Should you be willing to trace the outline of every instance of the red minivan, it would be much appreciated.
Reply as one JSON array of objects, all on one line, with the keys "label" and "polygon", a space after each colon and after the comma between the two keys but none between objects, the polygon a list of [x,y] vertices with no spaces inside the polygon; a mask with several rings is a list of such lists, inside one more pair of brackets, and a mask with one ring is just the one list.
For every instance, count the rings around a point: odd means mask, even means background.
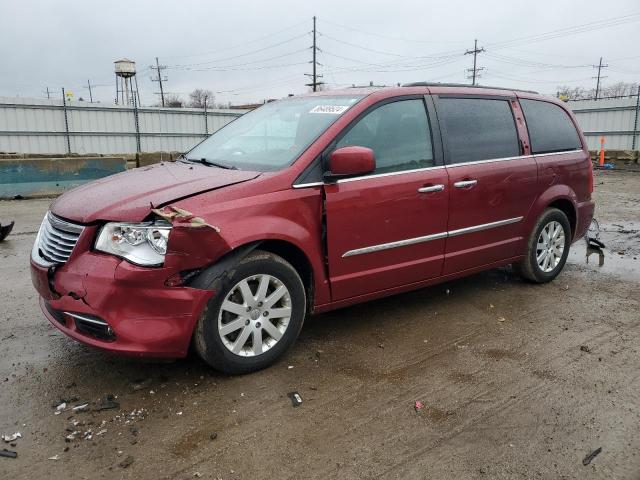
[{"label": "red minivan", "polygon": [[177,160],[136,169],[82,186],[59,197],[51,206],[38,233],[31,256],[31,272],[44,314],[53,325],[78,341],[113,352],[137,356],[184,357],[191,345],[212,367],[231,373],[250,372],[271,364],[298,338],[305,316],[446,281],[510,263],[528,281],[540,283],[553,280],[563,269],[571,243],[585,234],[594,212],[592,168],[586,143],[571,112],[559,100],[524,91],[438,84],[416,83],[401,87],[320,92],[269,103],[233,121]]}]

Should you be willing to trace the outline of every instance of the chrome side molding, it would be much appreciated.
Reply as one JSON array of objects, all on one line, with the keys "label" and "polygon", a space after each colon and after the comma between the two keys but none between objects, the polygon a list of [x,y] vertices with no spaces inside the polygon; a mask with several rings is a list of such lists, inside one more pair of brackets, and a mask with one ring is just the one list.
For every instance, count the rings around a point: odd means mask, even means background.
[{"label": "chrome side molding", "polygon": [[342,258],[375,252],[389,249],[402,247],[460,235],[477,232],[520,222],[524,217],[517,217],[478,225],[455,230],[401,240],[347,251],[342,256]]}]

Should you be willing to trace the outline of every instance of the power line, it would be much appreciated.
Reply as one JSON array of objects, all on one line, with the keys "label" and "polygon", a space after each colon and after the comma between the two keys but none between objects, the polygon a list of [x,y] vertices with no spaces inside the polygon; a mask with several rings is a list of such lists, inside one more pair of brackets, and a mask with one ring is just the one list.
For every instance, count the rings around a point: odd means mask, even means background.
[{"label": "power line", "polygon": [[280,34],[294,29],[302,25],[307,23],[307,20],[304,20],[290,26],[269,34],[256,38],[252,40],[231,46],[211,51],[196,54],[182,55],[166,55],[162,58],[189,58],[201,56],[205,56],[217,53],[224,52],[249,45]]},{"label": "power line", "polygon": [[466,50],[465,55],[469,54],[473,54],[473,69],[467,69],[467,71],[472,72],[471,75],[466,77],[472,79],[472,85],[476,85],[476,79],[479,75],[480,71],[484,70],[484,67],[477,67],[477,55],[480,53],[485,52],[484,48],[478,49],[477,43],[477,39],[474,40],[474,50]]},{"label": "power line", "polygon": [[599,96],[601,78],[607,78],[602,76],[601,77],[601,72],[602,68],[604,68],[608,67],[608,65],[604,65],[602,64],[603,58],[601,57],[600,56],[599,65],[594,65],[593,67],[598,69],[598,72],[597,77],[591,77],[594,79],[598,78],[597,79],[595,94],[595,100],[598,100],[598,94]]},{"label": "power line", "polygon": [[166,76],[162,77],[162,70],[168,68],[164,65],[160,65],[159,62],[158,57],[155,57],[156,62],[156,66],[149,67],[157,72],[157,77],[155,78],[152,77],[151,80],[155,82],[156,80],[159,84],[162,108],[165,106],[165,94],[163,88],[163,81],[168,81],[168,78]]},{"label": "power line", "polygon": [[[230,70],[234,70],[239,69],[236,67],[241,67],[265,62],[290,56],[297,54],[298,53],[305,52],[309,49],[307,47],[280,55],[275,56],[268,58],[238,64],[218,66],[214,66],[197,68],[191,67],[169,66],[166,68],[174,70],[197,71],[216,70],[221,71]],[[256,67],[256,69],[260,69],[262,67]]]},{"label": "power line", "polygon": [[323,18],[323,22],[332,25],[348,30],[376,37],[407,42],[410,43],[427,43],[434,44],[432,43],[445,44],[461,44],[464,42],[458,41],[443,41],[423,40],[409,39],[400,37],[396,37],[378,33],[371,32],[344,25],[339,23],[327,20]]},{"label": "power line", "polygon": [[587,23],[550,31],[545,33],[520,37],[510,40],[500,42],[496,42],[487,44],[487,48],[494,50],[501,48],[505,48],[558,38],[596,30],[624,24],[636,22],[640,20],[640,12],[623,16]]},{"label": "power line", "polygon": [[232,56],[208,61],[188,64],[183,64],[171,65],[171,68],[182,67],[191,67],[195,66],[208,65],[214,63],[230,60],[247,56],[267,50],[284,44],[289,43],[297,39],[307,36],[309,32],[305,32],[304,34],[299,35],[289,38],[286,40],[273,44],[254,50],[237,55]]}]

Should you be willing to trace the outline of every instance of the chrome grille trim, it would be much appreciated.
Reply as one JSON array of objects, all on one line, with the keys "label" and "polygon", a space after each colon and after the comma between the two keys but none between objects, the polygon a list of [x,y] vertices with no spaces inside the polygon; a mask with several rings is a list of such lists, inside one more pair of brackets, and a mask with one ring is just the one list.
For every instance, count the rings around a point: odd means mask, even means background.
[{"label": "chrome grille trim", "polygon": [[33,261],[40,265],[49,267],[55,264],[62,264],[66,262],[70,256],[84,228],[83,226],[71,223],[61,219],[48,212],[45,217],[42,223],[36,239],[32,255]]}]

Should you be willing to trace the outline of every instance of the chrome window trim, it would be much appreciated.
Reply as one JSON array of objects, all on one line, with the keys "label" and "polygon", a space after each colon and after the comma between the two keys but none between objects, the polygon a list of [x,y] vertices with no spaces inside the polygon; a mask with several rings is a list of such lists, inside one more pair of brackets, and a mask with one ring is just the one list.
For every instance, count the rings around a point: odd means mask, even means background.
[{"label": "chrome window trim", "polygon": [[471,165],[483,164],[488,163],[518,160],[532,159],[534,155],[522,155],[520,156],[508,157],[492,159],[473,161],[467,162],[455,163],[447,165],[447,168],[453,168]]},{"label": "chrome window trim", "polygon": [[416,244],[476,232],[520,222],[524,218],[522,216],[464,228],[451,231],[438,233],[425,236],[417,237],[366,247],[350,250],[343,254],[342,258],[369,253]]},{"label": "chrome window trim", "polygon": [[[570,153],[585,152],[581,149],[574,150],[537,154],[523,155],[517,156],[466,162],[435,166],[416,169],[391,172],[363,176],[343,179],[338,180],[336,183],[343,183],[369,179],[403,174],[414,173],[445,168],[455,168],[464,166],[507,161],[532,159],[536,157],[550,156],[568,154]],[[306,188],[326,185],[324,182],[309,182],[311,183],[297,184],[292,185],[293,188]]]},{"label": "chrome window trim", "polygon": [[302,188],[314,187],[319,186],[323,186],[324,184],[324,182],[311,182],[309,183],[295,184],[291,186],[295,189]]},{"label": "chrome window trim", "polygon": [[415,169],[390,172],[378,174],[374,174],[365,176],[349,178],[337,180],[336,184],[337,183],[344,183],[362,180],[375,178],[379,178],[398,175],[403,174],[407,174],[420,172],[425,171],[441,169],[446,168],[442,165],[437,165],[439,166],[434,166]]},{"label": "chrome window trim", "polygon": [[583,152],[585,151],[581,149],[576,149],[574,150],[570,150],[557,152],[553,152],[538,154],[533,154],[533,156],[537,157],[548,156],[559,155],[572,153]]}]

